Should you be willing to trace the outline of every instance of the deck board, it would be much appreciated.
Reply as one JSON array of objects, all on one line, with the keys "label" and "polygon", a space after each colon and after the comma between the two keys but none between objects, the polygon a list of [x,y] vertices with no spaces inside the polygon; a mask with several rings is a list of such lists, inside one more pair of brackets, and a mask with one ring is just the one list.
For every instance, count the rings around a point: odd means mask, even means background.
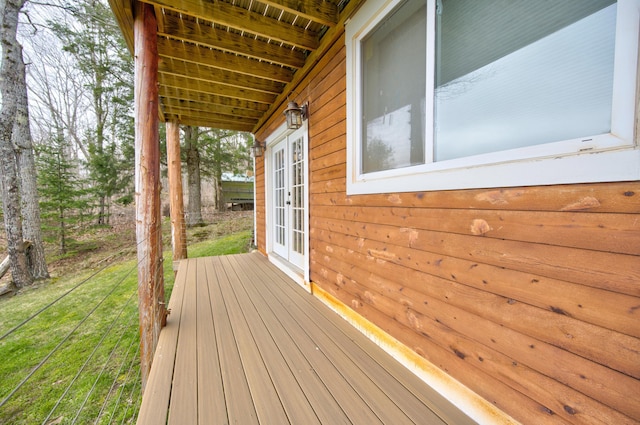
[{"label": "deck board", "polygon": [[198,267],[198,276],[202,278],[198,280],[198,298],[197,302],[198,314],[197,332],[198,378],[198,423],[202,425],[223,423],[227,420],[223,382],[219,356],[213,319],[213,313],[210,293],[209,282],[214,279],[209,277],[215,272],[208,269],[208,263],[202,261],[197,263]]},{"label": "deck board", "polygon": [[[349,388],[349,384],[337,374],[335,368],[322,369],[327,366],[318,359],[318,353],[314,341],[308,337],[300,323],[289,316],[290,308],[274,301],[270,294],[270,290],[256,291],[255,286],[244,285],[248,296],[259,309],[262,317],[269,321],[270,325],[269,330],[278,342],[280,355],[288,359],[292,358],[296,360],[289,363],[290,370],[297,371],[300,378],[302,390],[308,403],[302,407],[310,409],[318,416],[322,423],[350,423],[344,409],[336,399],[335,394],[345,388]],[[246,263],[238,265],[237,270],[250,269]],[[264,279],[260,274],[250,273],[254,279]],[[245,281],[250,282],[250,276],[244,275]],[[351,401],[347,399],[340,402],[345,403]],[[304,388],[305,383],[308,387]]]},{"label": "deck board", "polygon": [[161,331],[144,395],[141,405],[137,422],[143,424],[160,424],[166,422],[168,408],[170,401],[175,360],[184,292],[187,281],[186,277],[187,267],[183,267],[178,271],[171,298],[168,305],[168,309],[172,313],[168,316],[166,325]]},{"label": "deck board", "polygon": [[216,340],[220,355],[220,366],[222,373],[228,422],[232,424],[247,424],[258,423],[256,410],[253,404],[253,400],[242,363],[236,340],[231,323],[231,319],[220,287],[220,281],[225,279],[224,271],[218,270],[211,264],[207,269],[213,271],[214,279],[209,281],[210,285],[210,293],[214,314],[213,318],[216,331]]},{"label": "deck board", "polygon": [[[327,307],[319,301],[313,298],[309,299],[304,291],[283,291],[283,296],[290,297],[293,303],[305,303],[305,313],[311,322],[315,323],[323,319],[332,324],[332,329],[324,328],[337,345],[348,348],[350,344],[355,344],[361,348],[350,355],[365,352],[370,359],[362,358],[365,365],[372,361],[376,362],[378,366],[367,366],[371,371],[378,367],[384,368],[384,372],[378,371],[371,376],[376,379],[385,379],[388,375],[394,379],[385,380],[384,388],[398,390],[403,397],[396,398],[401,404],[403,409],[414,418],[421,418],[424,413],[422,406],[415,402],[414,396],[446,423],[460,424],[473,423],[465,414],[448,402],[445,398],[423,382],[397,361],[390,360],[390,356],[382,350],[378,349],[373,342],[360,332],[355,332],[352,326],[336,314],[327,314]],[[256,274],[265,275],[274,283],[274,287],[284,288],[288,285],[295,285],[289,278],[265,262],[247,262],[257,267]],[[411,397],[406,397],[406,391],[411,393]]]},{"label": "deck board", "polygon": [[[178,336],[172,387],[171,399],[169,407],[169,418],[168,423],[177,425],[187,423],[197,424],[197,361],[196,336],[197,310],[196,306],[197,294],[197,287],[189,286],[185,287],[180,320],[180,328]],[[197,268],[193,264],[187,270],[187,282],[197,281]],[[191,396],[196,393],[196,397]]]},{"label": "deck board", "polygon": [[261,395],[253,397],[253,403],[260,423],[277,424],[287,423],[288,419],[266,365],[256,340],[261,335],[253,335],[244,310],[241,306],[233,290],[234,286],[241,286],[241,282],[233,271],[223,265],[223,257],[211,258],[215,269],[226,272],[225,279],[220,279],[220,286],[233,325],[233,332],[235,336],[242,367],[245,372],[251,395]]},{"label": "deck board", "polygon": [[[259,351],[274,388],[290,423],[311,424],[321,424],[308,401],[292,366],[296,363],[288,364],[271,333],[280,329],[280,325],[274,321],[272,316],[259,311],[259,306],[255,305],[244,287],[238,285],[234,288],[237,292],[237,298],[240,303],[240,308],[244,312],[247,322],[251,324],[252,334],[255,339],[256,347]],[[300,361],[304,360],[298,350],[291,348],[289,355],[297,355]],[[247,275],[236,267],[238,279],[248,279]],[[280,334],[279,340],[285,340]]]},{"label": "deck board", "polygon": [[156,354],[138,420],[139,424],[173,423],[188,424],[379,424],[464,424],[473,422],[351,326],[287,277],[258,253],[182,260],[170,304],[172,312],[161,336],[161,357]]},{"label": "deck board", "polygon": [[[365,403],[378,420],[386,424],[422,423],[428,419],[427,423],[438,420],[437,416],[423,407],[412,402],[405,403],[404,410],[401,405],[405,399],[406,391],[393,377],[388,374],[362,350],[352,350],[346,351],[338,344],[336,338],[341,336],[334,330],[321,329],[312,336],[326,357],[330,365],[335,365],[343,378],[351,384],[347,391],[354,391],[361,400],[355,399],[353,404]],[[317,322],[323,319],[299,310],[299,316],[308,322],[312,321]],[[342,341],[351,345],[352,341]],[[410,412],[412,414],[413,418],[408,417]]]},{"label": "deck board", "polygon": [[[276,297],[274,293],[280,293],[278,285],[269,285],[270,290],[259,291],[257,287],[247,285],[259,296],[263,297],[262,305],[276,308],[276,314],[281,320],[281,325],[285,327],[293,338],[292,345],[301,348],[316,372],[324,378],[324,382],[352,423],[355,417],[367,424],[406,423],[405,419],[396,417],[396,421],[386,422],[382,420],[379,410],[392,408],[385,399],[380,397],[380,391],[373,391],[368,394],[368,398],[363,399],[357,389],[367,384],[366,378],[359,374],[357,369],[351,369],[350,360],[346,357],[340,356],[336,346],[326,336],[319,327],[310,327],[304,326],[309,322],[304,315],[298,304],[286,299]],[[350,369],[351,376],[344,369]],[[282,300],[290,301],[283,305]],[[390,413],[397,413],[394,408]]]}]

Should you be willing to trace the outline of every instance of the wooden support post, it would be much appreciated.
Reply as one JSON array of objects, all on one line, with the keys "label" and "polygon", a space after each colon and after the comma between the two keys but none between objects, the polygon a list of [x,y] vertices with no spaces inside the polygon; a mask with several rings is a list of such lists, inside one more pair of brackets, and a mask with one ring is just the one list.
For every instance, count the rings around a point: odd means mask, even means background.
[{"label": "wooden support post", "polygon": [[136,229],[138,264],[138,287],[140,326],[140,348],[142,383],[144,391],[149,374],[154,353],[166,311],[165,307],[162,259],[162,236],[160,198],[160,169],[158,104],[158,71],[157,26],[153,6],[143,3],[135,2],[134,29],[135,63],[135,149]]},{"label": "wooden support post", "polygon": [[170,207],[173,261],[177,261],[187,258],[186,231],[184,208],[181,166],[179,132],[179,124],[176,122],[166,122],[167,152],[168,175],[169,185]]}]

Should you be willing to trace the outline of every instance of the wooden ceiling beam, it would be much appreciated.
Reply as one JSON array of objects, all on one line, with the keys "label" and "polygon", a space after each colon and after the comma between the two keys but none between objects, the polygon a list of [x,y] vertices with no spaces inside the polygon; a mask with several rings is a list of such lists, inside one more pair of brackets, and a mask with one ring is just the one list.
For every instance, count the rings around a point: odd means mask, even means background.
[{"label": "wooden ceiling beam", "polygon": [[193,44],[177,40],[162,37],[158,39],[158,49],[161,57],[178,59],[221,69],[272,80],[284,83],[288,83],[292,79],[293,73],[290,69],[270,63],[256,60]]},{"label": "wooden ceiling beam", "polygon": [[184,14],[225,26],[254,34],[269,39],[292,45],[307,50],[316,50],[319,44],[318,34],[310,31],[231,4],[215,0],[206,2],[199,0],[143,0],[147,3],[160,6]]},{"label": "wooden ceiling beam", "polygon": [[208,120],[222,122],[235,122],[244,125],[254,125],[257,120],[249,118],[223,114],[212,114],[204,112],[193,111],[188,109],[184,109],[176,107],[169,107],[164,110],[165,115],[188,116],[203,121]]},{"label": "wooden ceiling beam", "polygon": [[203,24],[195,24],[187,26],[184,21],[173,15],[165,15],[165,32],[160,34],[168,37],[225,51],[297,69],[302,67],[306,61],[304,52],[274,44],[216,28],[212,26]]},{"label": "wooden ceiling beam", "polygon": [[206,119],[204,120],[187,116],[182,116],[174,114],[165,114],[164,119],[168,121],[178,122],[179,124],[211,128],[216,128],[240,131],[251,131],[252,126],[250,125],[239,123],[235,121],[230,121]]},{"label": "wooden ceiling beam", "polygon": [[269,6],[274,7],[315,22],[328,26],[335,26],[338,19],[338,8],[334,3],[326,1],[310,0],[259,0],[263,3]]},{"label": "wooden ceiling beam", "polygon": [[159,63],[159,72],[208,82],[217,83],[239,88],[244,88],[272,94],[278,94],[282,92],[284,84],[260,78],[237,73],[233,72],[187,62],[176,59],[166,58]]},{"label": "wooden ceiling beam", "polygon": [[160,97],[169,98],[178,100],[198,102],[224,106],[232,108],[248,109],[262,112],[263,113],[269,108],[268,104],[232,98],[219,95],[209,94],[191,90],[172,87],[160,86]]},{"label": "wooden ceiling beam", "polygon": [[233,87],[221,84],[192,79],[168,74],[160,73],[159,78],[160,84],[168,87],[181,88],[211,94],[237,98],[251,101],[270,104],[275,100],[276,95],[240,88]]},{"label": "wooden ceiling beam", "polygon": [[164,25],[162,17],[163,17],[163,12],[162,7],[156,5],[155,7],[154,5],[154,11],[156,16],[157,22],[157,28],[160,33],[164,32]]},{"label": "wooden ceiling beam", "polygon": [[263,112],[258,110],[241,108],[236,108],[229,106],[181,99],[177,99],[168,97],[162,97],[161,100],[164,110],[167,112],[177,109],[184,110],[193,110],[194,112],[212,114],[218,114],[256,119],[256,120],[262,116]]},{"label": "wooden ceiling beam", "polygon": [[248,131],[257,128],[282,106],[287,94],[309,73],[310,64],[318,60],[318,49],[324,49],[336,30],[343,28],[345,12],[354,10],[350,3],[360,4],[363,0],[351,0],[343,12],[338,11],[337,0],[259,0],[255,3],[245,0],[230,2],[219,0],[109,0],[130,48],[133,40],[132,15],[131,5],[139,1],[152,5],[158,21],[159,84],[160,106],[158,112],[162,120],[174,120],[185,124]]}]

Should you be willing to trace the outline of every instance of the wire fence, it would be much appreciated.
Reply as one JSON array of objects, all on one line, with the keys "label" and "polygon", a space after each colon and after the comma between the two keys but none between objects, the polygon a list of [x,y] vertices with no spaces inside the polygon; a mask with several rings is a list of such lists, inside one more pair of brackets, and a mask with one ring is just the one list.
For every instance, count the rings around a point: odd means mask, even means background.
[{"label": "wire fence", "polygon": [[[27,424],[59,425],[64,424],[116,424],[135,423],[141,399],[140,346],[137,295],[137,267],[144,259],[136,259],[136,245],[119,254],[94,263],[100,267],[73,281],[49,283],[45,292],[46,296],[33,301],[27,296],[14,297],[10,303],[3,302],[0,306],[0,424],[22,425]],[[192,229],[189,239],[193,242],[240,230],[244,225],[242,221],[225,220],[225,213],[203,213],[203,221],[213,227],[202,231],[197,227]],[[167,292],[164,297],[169,298],[172,282],[171,261],[161,261],[151,267],[159,274],[163,269]],[[232,213],[235,217],[253,217],[250,211]],[[186,225],[179,230],[186,244]],[[29,304],[16,307],[18,299]],[[165,242],[166,254],[170,255],[170,247]]]},{"label": "wire fence", "polygon": [[[57,282],[58,288],[50,288],[50,300],[39,300],[40,305],[12,309],[5,304],[0,307],[0,424],[116,424],[135,423],[141,398],[141,383],[139,349],[139,327],[137,297],[137,268],[141,261],[133,260],[113,265],[107,264],[77,282]],[[34,311],[23,318],[12,316],[26,310]],[[154,267],[158,273],[164,265],[161,260]]]}]

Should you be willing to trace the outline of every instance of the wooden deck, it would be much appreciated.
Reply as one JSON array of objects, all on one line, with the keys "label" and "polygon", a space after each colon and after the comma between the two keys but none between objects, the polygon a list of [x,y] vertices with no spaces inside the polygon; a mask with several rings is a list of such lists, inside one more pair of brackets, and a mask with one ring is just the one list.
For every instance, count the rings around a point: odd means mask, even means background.
[{"label": "wooden deck", "polygon": [[138,419],[138,424],[270,424],[430,424],[464,424],[473,422],[337,315],[293,282],[258,253],[191,259],[181,262],[169,306],[171,313],[161,335]]}]

